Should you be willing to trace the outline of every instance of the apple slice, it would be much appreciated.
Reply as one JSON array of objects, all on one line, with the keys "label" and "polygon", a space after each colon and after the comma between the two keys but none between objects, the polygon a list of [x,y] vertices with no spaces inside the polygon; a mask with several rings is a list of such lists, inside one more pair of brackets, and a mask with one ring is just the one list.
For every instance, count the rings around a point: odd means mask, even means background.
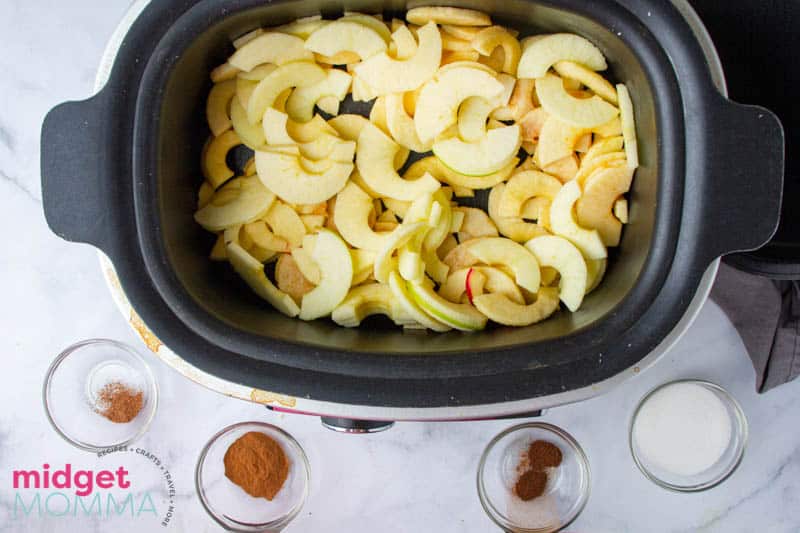
[{"label": "apple slice", "polygon": [[290,295],[295,302],[300,302],[305,294],[314,289],[315,285],[308,280],[302,273],[298,267],[292,255],[288,254],[281,254],[276,263],[275,268],[275,278],[278,289]]},{"label": "apple slice", "polygon": [[337,69],[331,69],[326,72],[326,78],[319,83],[309,86],[295,89],[286,102],[286,112],[292,120],[305,123],[313,119],[314,113],[314,107],[323,97],[334,97],[338,101],[343,101],[349,90],[352,78],[347,72]]},{"label": "apple slice", "polygon": [[457,122],[457,112],[463,101],[472,96],[478,96],[493,102],[504,90],[503,84],[499,82],[495,76],[475,68],[461,67],[447,70],[438,74],[435,79],[430,81],[425,85],[420,93],[415,114],[415,126],[421,142],[429,142],[433,140],[441,133]]},{"label": "apple slice", "polygon": [[233,40],[232,44],[237,50],[245,45],[259,36],[264,34],[265,32],[263,28],[257,28]]},{"label": "apple slice", "polygon": [[346,297],[351,285],[353,274],[352,258],[346,244],[333,232],[323,229],[316,236],[311,255],[318,265],[321,273],[321,281],[314,289],[303,296],[300,308],[299,318],[303,320],[312,320],[330,314]]},{"label": "apple slice", "polygon": [[229,191],[234,193],[226,203],[215,202],[213,197],[205,206],[197,211],[194,216],[196,222],[208,230],[214,232],[238,225],[244,224],[258,218],[268,211],[275,200],[275,195],[266,188],[256,176],[250,177],[237,178],[218,191],[216,195],[228,195]]},{"label": "apple slice", "polygon": [[476,308],[493,321],[506,326],[527,326],[544,320],[553,314],[559,307],[558,289],[551,287],[543,287],[538,291],[536,301],[530,304],[526,305],[513,302],[504,295],[499,293],[493,293],[477,296],[474,300]]},{"label": "apple slice", "polygon": [[456,136],[434,142],[433,147],[434,154],[448,167],[463,175],[481,177],[495,173],[507,166],[514,158],[518,152],[521,142],[519,125],[513,125],[489,130],[483,138],[476,142],[465,142]]},{"label": "apple slice", "polygon": [[612,137],[595,140],[591,145],[583,157],[582,162],[588,161],[594,158],[608,153],[617,152],[623,149],[623,136],[614,136]]},{"label": "apple slice", "polygon": [[458,238],[461,243],[471,239],[481,237],[498,237],[498,231],[495,225],[485,211],[481,209],[469,207],[456,207],[456,211],[465,214],[458,231]]},{"label": "apple slice", "polygon": [[507,238],[497,237],[492,237],[474,241],[468,248],[470,254],[483,263],[490,266],[495,265],[503,265],[511,269],[514,273],[517,284],[532,293],[536,293],[540,285],[540,271],[539,266],[533,254],[523,246]]},{"label": "apple slice", "polygon": [[427,174],[413,181],[405,180],[398,175],[395,169],[394,161],[400,147],[386,135],[376,126],[369,124],[362,129],[358,142],[358,149],[356,155],[356,163],[360,174],[370,188],[382,195],[400,200],[412,201],[421,195],[434,192],[440,187],[439,181]]},{"label": "apple slice", "polygon": [[460,26],[491,26],[491,18],[486,14],[475,10],[453,7],[433,6],[411,8],[406,14],[406,20],[413,24],[422,25],[428,23],[444,24]]},{"label": "apple slice", "polygon": [[461,243],[447,253],[443,259],[443,262],[448,265],[451,271],[455,271],[473,266],[479,263],[479,261],[470,251],[470,246],[486,238],[475,238]]},{"label": "apple slice", "polygon": [[616,86],[619,103],[622,132],[629,167],[634,169],[638,167],[639,163],[638,152],[638,146],[635,126],[633,105],[628,90],[624,84],[619,84]]},{"label": "apple slice", "polygon": [[215,84],[212,88],[207,99],[206,110],[206,116],[209,127],[214,136],[218,136],[232,127],[228,111],[230,103],[236,92],[236,84],[235,80],[228,80],[223,82]]},{"label": "apple slice", "polygon": [[275,235],[267,226],[265,222],[258,220],[244,225],[242,229],[244,235],[241,240],[241,244],[249,249],[254,245],[262,249],[274,252],[289,252],[290,248],[289,243],[283,238]]},{"label": "apple slice", "polygon": [[227,258],[234,269],[258,296],[270,303],[275,309],[290,317],[294,317],[299,314],[300,310],[292,297],[276,288],[264,273],[264,265],[242,248],[238,243],[232,242],[227,245],[226,250]]},{"label": "apple slice", "polygon": [[233,128],[243,143],[249,148],[253,150],[258,150],[265,144],[266,140],[262,126],[259,124],[254,125],[249,122],[246,111],[238,99],[233,98],[230,104],[230,115]]},{"label": "apple slice", "polygon": [[629,220],[629,213],[628,202],[626,198],[622,197],[616,200],[613,207],[613,213],[616,218],[623,224],[627,224]]},{"label": "apple slice", "polygon": [[[451,301],[459,303],[465,293],[472,292],[471,302],[477,296],[485,292],[502,294],[514,302],[521,304],[525,303],[522,293],[512,278],[500,269],[486,266],[474,266],[455,271],[449,275],[446,281],[438,291],[441,296]],[[471,277],[477,273],[475,280]]]},{"label": "apple slice", "polygon": [[515,169],[519,159],[515,157],[503,168],[492,174],[481,177],[468,176],[459,173],[447,167],[435,156],[430,156],[419,160],[409,167],[404,176],[407,179],[413,179],[423,175],[427,172],[440,181],[455,187],[456,186],[474,190],[485,189],[490,188],[506,180],[512,173]]},{"label": "apple slice", "polygon": [[285,201],[292,203],[316,203],[325,201],[340,191],[345,185],[353,169],[353,164],[348,162],[329,162],[328,169],[323,172],[315,173],[308,171],[301,162],[301,156],[273,151],[258,151],[255,156],[258,175],[266,187]]},{"label": "apple slice", "polygon": [[347,13],[342,17],[338,19],[339,21],[360,23],[378,33],[384,41],[388,43],[391,39],[391,32],[387,25],[380,19],[371,15],[355,12]]},{"label": "apple slice", "polygon": [[595,71],[601,71],[607,68],[606,60],[602,53],[596,46],[586,39],[577,35],[565,33],[558,33],[545,36],[536,36],[540,38],[525,41],[517,71],[517,76],[521,78],[533,78],[537,79],[545,76],[552,65],[560,61],[572,61]]},{"label": "apple slice", "polygon": [[469,303],[473,304],[474,297],[483,293],[485,283],[487,281],[485,276],[474,268],[471,268],[467,270],[467,275],[465,279],[465,290]]},{"label": "apple slice", "polygon": [[490,56],[496,47],[501,47],[504,53],[504,57],[502,71],[515,76],[517,72],[517,68],[521,55],[521,49],[519,41],[505,28],[498,26],[492,26],[479,31],[471,41],[471,46],[480,53],[485,56]]},{"label": "apple slice", "polygon": [[228,80],[235,79],[237,75],[241,72],[241,70],[231,65],[227,61],[211,70],[210,78],[213,83],[220,83]]},{"label": "apple slice", "polygon": [[277,65],[273,64],[263,64],[253,68],[253,69],[248,72],[240,72],[237,76],[238,79],[250,81],[260,81],[277,68]]},{"label": "apple slice", "polygon": [[304,40],[308,38],[312,33],[321,27],[330,23],[332,21],[322,19],[320,15],[315,15],[313,16],[305,17],[298,19],[293,22],[273,28],[272,31],[290,34],[299,37]]},{"label": "apple slice", "polygon": [[234,176],[234,172],[229,168],[226,160],[228,152],[232,149],[242,144],[241,140],[235,132],[231,130],[227,130],[219,136],[212,138],[205,148],[202,161],[202,169],[205,177],[215,189],[224,183],[230,178]]},{"label": "apple slice", "polygon": [[451,327],[435,319],[426,313],[416,302],[408,289],[406,281],[402,279],[397,271],[391,271],[389,274],[389,284],[391,291],[406,313],[414,319],[418,323],[428,329],[438,332],[450,331]]},{"label": "apple slice", "polygon": [[632,181],[634,169],[626,167],[611,168],[599,169],[586,179],[582,195],[576,205],[576,212],[578,223],[582,226],[596,229],[599,233],[605,246],[619,246],[622,224],[611,212],[617,199],[629,190]]},{"label": "apple slice", "polygon": [[262,120],[266,110],[274,105],[277,97],[287,89],[295,87],[308,87],[316,84],[324,80],[326,76],[325,70],[320,67],[312,61],[295,61],[280,66],[259,82],[249,99],[247,106],[247,115],[250,122],[255,124]]},{"label": "apple slice", "polygon": [[440,28],[442,32],[449,34],[457,38],[471,41],[482,29],[481,27],[464,26],[448,24],[441,24]]},{"label": "apple slice", "polygon": [[627,167],[627,157],[624,151],[617,151],[591,157],[584,157],[582,161],[579,169],[574,178],[579,184],[584,185],[588,177],[595,173],[596,171],[607,168]]},{"label": "apple slice", "polygon": [[[292,250],[291,254],[298,269],[306,279],[316,286],[321,282],[321,272],[319,266],[314,259],[311,253],[313,249],[313,245],[316,239],[316,234],[308,236],[304,236],[302,243],[305,247],[297,247]],[[355,270],[355,260],[354,262],[354,272]]]},{"label": "apple slice", "polygon": [[619,109],[595,95],[589,98],[577,98],[569,94],[564,87],[563,80],[556,75],[547,75],[536,80],[536,92],[540,102],[547,113],[575,127],[590,129],[607,123],[619,114]]},{"label": "apple slice", "polygon": [[362,130],[370,121],[361,115],[352,114],[343,114],[329,120],[328,124],[334,128],[342,138],[353,141],[357,141]]},{"label": "apple slice", "polygon": [[580,306],[586,293],[587,281],[587,267],[581,252],[571,243],[566,239],[556,236],[541,236],[528,241],[524,246],[535,255],[540,265],[556,269],[560,273],[559,296],[569,310],[575,312]]},{"label": "apple slice", "polygon": [[543,197],[552,201],[562,186],[559,180],[547,174],[533,170],[514,173],[506,184],[498,210],[498,215],[504,217],[517,217],[522,216],[522,208],[526,201],[532,198]]},{"label": "apple slice", "polygon": [[434,318],[456,329],[464,331],[477,331],[485,328],[487,317],[470,304],[460,304],[451,302],[438,295],[433,289],[433,284],[426,279],[421,283],[406,282],[406,287],[417,305]]},{"label": "apple slice", "polygon": [[574,207],[581,195],[580,187],[577,182],[571,181],[564,185],[554,199],[550,208],[550,223],[554,233],[564,237],[580,249],[584,256],[590,259],[601,259],[607,257],[607,251],[597,230],[581,227],[576,221],[573,214]]},{"label": "apple slice", "polygon": [[263,126],[266,142],[270,145],[280,146],[309,143],[319,138],[325,134],[334,135],[339,133],[330,125],[319,115],[315,115],[310,122],[302,123],[291,120],[287,114],[276,109],[268,108],[264,115]]},{"label": "apple slice", "polygon": [[341,52],[351,52],[356,54],[363,60],[387,50],[387,43],[379,33],[361,23],[350,20],[340,20],[332,22],[316,30],[305,42],[305,48],[313,52],[327,56],[333,56]]},{"label": "apple slice", "polygon": [[300,216],[289,206],[279,201],[274,203],[263,218],[276,236],[284,238],[289,244],[292,249],[301,246],[302,240],[306,233],[306,229]]},{"label": "apple slice", "polygon": [[496,106],[492,103],[480,97],[470,97],[462,103],[458,112],[458,127],[459,135],[465,142],[477,142],[484,138],[487,134],[487,129],[486,125],[490,114]]},{"label": "apple slice", "polygon": [[411,316],[406,312],[395,297],[390,287],[386,284],[374,282],[352,288],[345,299],[331,314],[333,321],[343,327],[358,327],[363,320],[369,316],[379,314],[385,315],[399,325],[415,322]]},{"label": "apple slice", "polygon": [[506,185],[501,182],[490,191],[488,202],[488,211],[489,215],[499,230],[500,234],[511,239],[516,242],[523,243],[537,236],[549,234],[542,223],[533,223],[524,221],[521,217],[501,217],[498,213],[501,201]]},{"label": "apple slice", "polygon": [[356,184],[351,182],[346,185],[338,194],[336,204],[333,215],[335,224],[342,237],[354,248],[363,249],[375,252],[381,250],[388,234],[382,233],[377,233],[370,228],[369,217],[374,208],[372,198]]},{"label": "apple slice", "polygon": [[269,63],[279,65],[301,60],[308,61],[313,60],[313,54],[305,48],[303,39],[286,33],[268,32],[257,37],[241,47],[229,58],[228,63],[233,66],[243,71],[248,72],[259,65]]},{"label": "apple slice", "polygon": [[564,158],[549,164],[542,167],[543,171],[558,178],[563,183],[574,179],[579,171],[580,160],[579,160],[577,155],[573,153],[573,154]]},{"label": "apple slice", "polygon": [[622,124],[619,115],[607,123],[592,129],[592,132],[600,139],[622,135]]},{"label": "apple slice", "polygon": [[601,97],[612,104],[617,105],[618,101],[617,92],[613,85],[600,75],[593,71],[579,64],[572,61],[559,61],[552,66],[558,74],[564,78],[569,78],[575,80],[584,85]]},{"label": "apple slice", "polygon": [[587,279],[586,294],[590,293],[597,288],[602,280],[607,268],[607,259],[586,259],[587,273]]},{"label": "apple slice", "polygon": [[397,227],[385,240],[381,249],[377,251],[374,266],[374,275],[375,279],[383,283],[388,282],[389,275],[393,268],[394,264],[392,260],[394,252],[402,247],[420,233],[425,231],[428,227],[426,222],[416,222],[408,224],[405,223]]},{"label": "apple slice", "polygon": [[389,131],[396,142],[408,149],[417,152],[427,152],[431,150],[432,143],[422,143],[419,138],[416,132],[414,120],[405,110],[403,93],[390,93],[385,96],[385,101],[386,123]]},{"label": "apple slice", "polygon": [[536,156],[541,166],[546,166],[573,154],[575,150],[575,146],[579,138],[590,130],[570,125],[553,116],[548,116],[543,125],[540,133]]},{"label": "apple slice", "polygon": [[407,60],[414,56],[417,52],[418,48],[418,44],[414,37],[413,33],[403,24],[402,24],[392,31],[395,32],[391,35],[392,43],[390,46],[390,53],[391,51],[391,46],[394,45],[394,57],[399,60]]},{"label": "apple slice", "polygon": [[355,71],[358,77],[374,90],[376,95],[383,95],[391,93],[411,91],[416,89],[433,77],[439,67],[442,51],[442,45],[441,36],[435,24],[430,23],[419,29],[417,33],[419,40],[416,53],[411,57],[403,60],[390,57],[386,52],[380,53],[356,66]]}]

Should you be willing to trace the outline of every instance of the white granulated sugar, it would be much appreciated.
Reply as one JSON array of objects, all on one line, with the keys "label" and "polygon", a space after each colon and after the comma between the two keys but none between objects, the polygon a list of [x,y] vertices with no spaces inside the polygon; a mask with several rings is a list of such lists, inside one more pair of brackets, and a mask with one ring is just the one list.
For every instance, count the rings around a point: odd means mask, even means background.
[{"label": "white granulated sugar", "polygon": [[643,459],[665,470],[681,476],[693,476],[710,468],[722,457],[730,442],[732,429],[730,416],[725,406],[716,394],[704,386],[693,383],[676,383],[654,393],[641,408],[634,423],[633,437]]}]

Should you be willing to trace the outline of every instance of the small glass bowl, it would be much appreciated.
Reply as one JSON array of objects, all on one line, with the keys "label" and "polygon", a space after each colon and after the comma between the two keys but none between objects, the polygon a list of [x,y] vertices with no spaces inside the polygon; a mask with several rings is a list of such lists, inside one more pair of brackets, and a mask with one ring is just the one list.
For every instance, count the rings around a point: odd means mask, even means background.
[{"label": "small glass bowl", "polygon": [[[46,374],[43,387],[43,399],[46,415],[57,433],[74,446],[88,451],[97,452],[130,444],[146,432],[155,414],[158,401],[158,391],[156,382],[148,364],[132,347],[116,341],[105,339],[90,339],[72,345],[59,354],[51,364]],[[114,423],[98,412],[98,394],[105,385],[114,382],[125,384],[143,392],[143,406],[134,419],[126,423]]]},{"label": "small glass bowl", "polygon": [[[582,449],[572,436],[562,429],[547,423],[533,422],[512,427],[500,433],[488,444],[481,457],[478,468],[477,485],[479,497],[484,510],[493,521],[506,531],[530,533],[547,533],[561,530],[571,524],[584,508],[590,492],[590,474],[588,460]],[[527,447],[535,440],[547,441],[559,447],[563,455],[561,465],[554,469],[548,469],[549,479],[543,495],[528,501],[521,500],[513,491],[519,474],[518,466]]]},{"label": "small glass bowl", "polygon": [[[741,462],[746,445],[748,434],[748,426],[746,418],[739,404],[725,389],[711,382],[693,379],[682,379],[665,383],[648,392],[639,403],[634,412],[629,427],[629,444],[631,453],[638,468],[647,478],[663,488],[678,492],[700,492],[711,488],[723,482],[733,473]],[[727,447],[717,462],[712,466],[696,475],[688,476],[673,473],[649,461],[637,444],[634,433],[637,418],[646,402],[659,392],[675,384],[693,384],[702,386],[717,396],[725,408],[730,418],[731,429],[730,440]]]},{"label": "small glass bowl", "polygon": [[[201,451],[195,471],[195,485],[203,507],[216,522],[228,531],[243,532],[276,533],[283,530],[300,511],[307,497],[310,483],[310,469],[307,457],[299,443],[290,435],[283,430],[270,424],[258,422],[243,422],[226,427],[214,435]],[[263,433],[275,440],[282,448],[289,462],[288,476],[283,486],[272,501],[251,496],[225,476],[224,456],[231,444],[245,434],[253,431]]]}]

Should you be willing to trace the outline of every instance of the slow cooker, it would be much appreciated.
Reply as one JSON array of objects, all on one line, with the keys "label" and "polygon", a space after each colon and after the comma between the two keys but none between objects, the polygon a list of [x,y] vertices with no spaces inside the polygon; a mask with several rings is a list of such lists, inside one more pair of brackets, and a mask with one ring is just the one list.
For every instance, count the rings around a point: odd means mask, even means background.
[{"label": "slow cooker", "polygon": [[98,76],[97,93],[85,101],[61,104],[46,116],[42,134],[42,184],[45,214],[52,231],[67,240],[91,244],[101,251],[104,272],[121,311],[157,355],[188,377],[220,392],[286,410],[323,415],[334,426],[353,420],[448,420],[499,417],[534,411],[598,395],[644,369],[669,349],[689,326],[707,296],[721,255],[758,248],[769,240],[778,225],[783,184],[784,140],[780,120],[765,108],[737,104],[726,98],[723,74],[716,52],[699,18],[684,0],[551,0],[434,2],[488,11],[496,23],[512,26],[525,34],[561,31],[579,33],[596,43],[608,59],[610,76],[631,88],[637,120],[641,161],[631,193],[631,218],[605,280],[576,314],[561,313],[543,323],[525,328],[496,328],[477,333],[407,333],[377,321],[352,331],[326,321],[303,322],[282,316],[254,297],[225,265],[211,264],[205,255],[210,239],[192,220],[199,172],[199,154],[206,136],[202,109],[210,83],[207,73],[229,55],[233,39],[257,27],[277,25],[318,13],[330,19],[350,10],[394,16],[425,2],[303,0],[266,2],[254,0],[141,0],[133,5],[110,41]]}]

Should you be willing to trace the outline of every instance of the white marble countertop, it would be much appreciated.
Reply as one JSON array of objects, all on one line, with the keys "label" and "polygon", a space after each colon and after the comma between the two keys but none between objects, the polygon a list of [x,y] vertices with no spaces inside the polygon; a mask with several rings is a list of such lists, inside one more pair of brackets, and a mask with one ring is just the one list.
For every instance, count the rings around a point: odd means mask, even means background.
[{"label": "white marble countertop", "polygon": [[[114,462],[74,449],[55,434],[44,416],[40,396],[42,376],[53,357],[71,342],[91,337],[111,337],[139,347],[154,367],[161,390],[161,404],[149,433],[136,444],[159,456],[175,477],[177,495],[170,529],[193,532],[218,530],[201,508],[194,491],[193,470],[200,448],[213,433],[229,423],[258,419],[280,425],[297,437],[311,457],[313,481],[307,505],[286,531],[477,532],[496,531],[478,503],[474,480],[479,453],[494,434],[514,423],[509,421],[454,423],[400,423],[388,432],[369,436],[342,436],[324,429],[316,418],[272,413],[260,406],[224,397],[190,382],[152,356],[119,315],[101,277],[95,251],[88,246],[68,244],[53,236],[43,219],[39,181],[39,130],[44,113],[60,101],[83,98],[89,93],[103,46],[127,6],[128,0],[67,2],[6,0],[0,21],[0,192],[0,226],[8,228],[0,254],[0,317],[5,333],[0,340],[3,355],[0,396],[0,531],[156,531],[160,520],[146,513],[140,516],[25,516],[15,509],[11,471],[70,462],[77,468],[104,469]],[[800,381],[761,396],[755,395],[753,371],[737,333],[719,309],[708,302],[685,337],[657,365],[608,394],[579,404],[553,409],[541,418],[571,431],[587,452],[592,468],[592,494],[583,515],[568,530],[574,532],[653,532],[672,531],[767,532],[797,531],[800,526]],[[717,488],[697,495],[674,494],[656,487],[638,472],[627,449],[627,423],[636,402],[650,387],[676,377],[703,377],[729,389],[743,405],[752,431],[744,461],[733,477]],[[129,461],[137,490],[151,490],[160,515],[165,510],[158,477],[143,459]]]}]

